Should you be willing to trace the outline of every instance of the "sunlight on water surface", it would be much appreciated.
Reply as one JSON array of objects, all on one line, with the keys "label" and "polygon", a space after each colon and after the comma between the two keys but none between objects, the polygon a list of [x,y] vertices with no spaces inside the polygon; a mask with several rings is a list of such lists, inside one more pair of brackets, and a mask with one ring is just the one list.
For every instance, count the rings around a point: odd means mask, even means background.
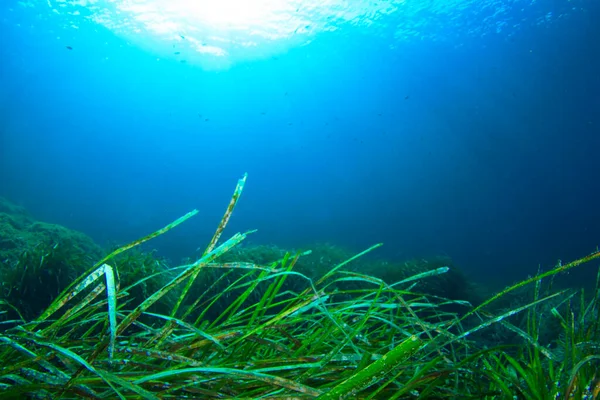
[{"label": "sunlight on water surface", "polygon": [[582,8],[583,0],[560,1],[538,0],[383,0],[379,1],[319,0],[52,0],[19,1],[17,7],[33,10],[41,20],[54,19],[64,29],[78,29],[84,24],[100,25],[136,45],[146,48],[162,58],[174,58],[184,62],[227,65],[246,60],[275,56],[295,47],[305,45],[324,32],[348,33],[366,33],[373,36],[385,36],[393,39],[391,47],[408,40],[451,41],[456,47],[463,38],[494,34],[509,37],[523,26],[550,23]]}]

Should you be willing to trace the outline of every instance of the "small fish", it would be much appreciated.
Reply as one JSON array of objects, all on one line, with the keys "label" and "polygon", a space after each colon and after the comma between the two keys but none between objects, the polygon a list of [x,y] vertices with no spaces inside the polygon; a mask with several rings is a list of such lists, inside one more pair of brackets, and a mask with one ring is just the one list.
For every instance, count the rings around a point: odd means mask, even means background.
[{"label": "small fish", "polygon": [[73,47],[69,46],[67,46],[65,47],[69,50],[73,50]]},{"label": "small fish", "polygon": [[410,98],[410,95],[406,95],[404,99],[407,100]]},{"label": "small fish", "polygon": [[178,51],[173,53],[176,55],[179,55],[181,53]]},{"label": "small fish", "polygon": [[178,35],[183,39],[184,39],[186,38],[182,35]]}]

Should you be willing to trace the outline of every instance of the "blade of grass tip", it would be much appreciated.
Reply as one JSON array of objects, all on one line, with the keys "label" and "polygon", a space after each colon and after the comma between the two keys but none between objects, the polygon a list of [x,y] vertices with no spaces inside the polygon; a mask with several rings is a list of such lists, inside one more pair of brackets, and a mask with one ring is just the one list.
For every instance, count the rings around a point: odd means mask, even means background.
[{"label": "blade of grass tip", "polygon": [[194,209],[166,226],[140,239],[134,241],[115,250],[96,263],[96,265],[100,265],[119,254],[143,243],[165,233],[170,230],[197,214],[199,210]]},{"label": "blade of grass tip", "polygon": [[317,286],[331,276],[338,270],[352,261],[374,250],[383,245],[383,243],[378,243],[346,260],[333,268],[322,277],[319,279],[315,285]]},{"label": "blade of grass tip", "polygon": [[499,298],[514,290],[541,279],[563,272],[598,258],[600,258],[600,251],[596,251],[591,254],[564,265],[560,264],[554,268],[546,272],[527,279],[507,288],[483,302],[472,310],[465,314],[461,319],[461,321],[467,318]]},{"label": "blade of grass tip", "polygon": [[[245,184],[247,177],[247,173],[245,173],[243,177],[239,179],[229,204],[222,219],[217,229],[203,255],[204,256],[211,252],[214,248],[226,226],[239,199]],[[175,316],[201,269],[198,269],[195,273],[191,275],[184,289],[179,297],[177,302],[173,308],[171,313],[171,317]]]},{"label": "blade of grass tip", "polygon": [[37,322],[41,322],[45,320],[59,309],[65,305],[65,304],[84,290],[98,279],[105,273],[105,269],[103,265],[98,267],[88,275],[77,285],[69,292],[65,293],[55,300],[44,312],[37,320]]},{"label": "blade of grass tip", "polygon": [[204,253],[205,256],[208,253],[213,250],[228,222],[235,207],[244,188],[247,177],[247,173],[245,173],[241,179],[239,179],[230,202],[222,219],[216,231],[207,248]]},{"label": "blade of grass tip", "polygon": [[415,275],[409,277],[393,284],[389,286],[391,287],[412,281],[419,280],[427,277],[440,275],[448,272],[449,271],[449,267],[445,266],[439,268]]},{"label": "blade of grass tip", "polygon": [[117,330],[117,335],[122,332],[145,311],[153,304],[161,298],[168,292],[195,273],[197,269],[213,261],[220,256],[225,253],[245,239],[248,233],[238,233],[213,251],[202,257],[160,289],[148,298],[137,307],[122,321]]},{"label": "blade of grass tip", "polygon": [[109,338],[108,357],[111,361],[113,357],[116,339],[116,330],[117,326],[116,313],[117,308],[115,283],[114,274],[113,268],[107,264],[102,264],[105,269],[105,274],[108,305],[109,331]]},{"label": "blade of grass tip", "polygon": [[[116,318],[116,312],[117,308],[116,301],[116,289],[113,268],[107,264],[102,264],[98,269],[88,276],[70,295],[66,297],[64,303],[58,303],[60,304],[64,304],[91,284],[104,274],[106,283],[108,310],[109,326],[109,346],[108,351],[109,355],[109,359],[112,359],[116,338],[116,329],[117,325]],[[86,296],[85,301],[91,302],[96,296],[96,288],[92,292],[93,296]],[[80,309],[87,304],[78,304],[76,308]]]},{"label": "blade of grass tip", "polygon": [[399,364],[404,361],[417,351],[422,343],[420,339],[415,336],[411,336],[377,360],[362,370],[354,374],[325,393],[317,398],[319,400],[327,400],[342,399],[350,397],[355,398],[360,391],[374,383],[374,379],[382,377],[388,373]]},{"label": "blade of grass tip", "polygon": [[170,230],[198,213],[198,210],[193,210],[164,227],[144,237],[119,248],[114,251],[99,261],[91,268],[75,280],[63,290],[59,296],[55,299],[42,315],[38,318],[36,322],[42,322],[64,305],[72,296],[71,296],[74,291],[73,288],[80,284],[81,281],[88,278],[92,273],[108,260],[121,253],[160,235]]}]

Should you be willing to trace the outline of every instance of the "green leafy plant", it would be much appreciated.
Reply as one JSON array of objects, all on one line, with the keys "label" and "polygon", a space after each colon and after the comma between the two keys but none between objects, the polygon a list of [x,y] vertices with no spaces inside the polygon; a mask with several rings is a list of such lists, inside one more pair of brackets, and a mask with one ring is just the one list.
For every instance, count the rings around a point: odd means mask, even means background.
[{"label": "green leafy plant", "polygon": [[[179,399],[183,398],[322,399],[446,399],[548,398],[557,392],[564,396],[597,396],[596,363],[598,293],[581,304],[576,317],[571,305],[576,294],[566,291],[540,293],[540,280],[600,257],[598,252],[512,286],[474,308],[467,302],[421,292],[419,283],[448,273],[448,266],[416,271],[394,283],[356,271],[351,266],[379,247],[380,243],[344,260],[334,262],[326,273],[314,277],[295,269],[304,257],[310,257],[310,251],[280,254],[270,263],[226,258],[253,232],[237,233],[224,241],[220,240],[247,180],[245,175],[238,183],[226,212],[207,248],[196,261],[174,268],[129,269],[130,277],[124,277],[125,252],[181,224],[198,212],[191,212],[146,237],[119,248],[104,257],[66,287],[36,320],[19,317],[9,322],[14,325],[0,334],[0,398]],[[549,303],[565,334],[557,341],[566,351],[549,350],[538,343],[539,322],[536,312]],[[514,331],[523,343],[484,349],[471,337],[496,325]],[[496,314],[487,311],[490,304],[511,292],[533,283],[534,299]],[[525,330],[509,322],[517,315],[528,315]],[[5,311],[14,310],[7,301],[0,303]],[[465,308],[460,315],[449,310]]]}]

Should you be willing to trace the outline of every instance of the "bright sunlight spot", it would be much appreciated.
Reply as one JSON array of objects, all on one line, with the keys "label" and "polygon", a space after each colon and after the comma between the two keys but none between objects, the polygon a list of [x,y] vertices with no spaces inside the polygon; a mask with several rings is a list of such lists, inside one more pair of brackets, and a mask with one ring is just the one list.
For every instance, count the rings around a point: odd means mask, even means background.
[{"label": "bright sunlight spot", "polygon": [[[546,24],[561,19],[582,0],[571,0],[559,8],[552,2],[537,2],[530,0],[264,0],[16,0],[23,10],[33,10],[39,21],[52,20],[52,26],[59,26],[71,32],[87,26],[95,32],[99,25],[113,32],[131,44],[146,49],[160,61],[171,60],[198,65],[209,68],[219,68],[245,61],[275,57],[293,48],[305,45],[330,32],[356,37],[365,32],[368,37],[385,36],[392,40],[389,47],[395,48],[397,44],[412,40],[451,41],[459,47],[461,38],[467,36],[483,37],[490,34],[511,36],[523,26]],[[65,31],[59,37],[69,36]],[[463,18],[468,15],[474,18]]]},{"label": "bright sunlight spot", "polygon": [[380,2],[336,0],[44,0],[56,14],[90,20],[107,28],[135,44],[156,52],[163,58],[175,58],[183,62],[200,62],[205,65],[208,58],[219,64],[230,64],[237,61],[274,56],[291,48],[309,43],[319,33],[343,29],[350,24],[354,27],[366,26],[383,16],[394,12],[405,0],[393,0]]},{"label": "bright sunlight spot", "polygon": [[174,15],[186,16],[207,26],[211,26],[217,29],[242,28],[247,28],[256,27],[271,19],[273,15],[280,14],[286,12],[290,14],[292,5],[290,1],[282,0],[222,0],[218,1],[210,0],[205,0],[193,2],[186,0],[170,0],[161,6]]}]

